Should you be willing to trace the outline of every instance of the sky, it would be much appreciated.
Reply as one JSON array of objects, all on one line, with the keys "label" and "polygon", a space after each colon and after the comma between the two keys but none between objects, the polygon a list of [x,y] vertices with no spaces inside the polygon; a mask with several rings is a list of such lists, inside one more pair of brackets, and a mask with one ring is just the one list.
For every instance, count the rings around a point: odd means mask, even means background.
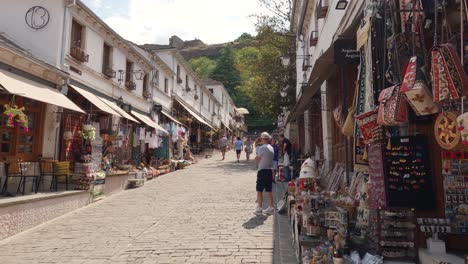
[{"label": "sky", "polygon": [[245,32],[255,35],[254,20],[250,15],[268,13],[258,0],[83,0],[84,3],[119,34],[123,37],[138,44],[152,43],[163,44],[168,44],[170,36],[176,35],[185,40],[199,39],[208,44],[222,43],[232,41]]}]

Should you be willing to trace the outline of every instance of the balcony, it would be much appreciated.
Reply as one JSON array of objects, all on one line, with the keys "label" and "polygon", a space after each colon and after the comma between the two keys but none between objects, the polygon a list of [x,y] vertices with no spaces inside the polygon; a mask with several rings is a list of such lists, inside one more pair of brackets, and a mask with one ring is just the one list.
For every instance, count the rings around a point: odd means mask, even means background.
[{"label": "balcony", "polygon": [[180,84],[183,82],[181,78],[179,77],[177,77],[177,83]]},{"label": "balcony", "polygon": [[104,75],[109,78],[115,78],[116,76],[116,71],[109,67],[104,67],[103,72]]},{"label": "balcony", "polygon": [[132,81],[125,81],[125,87],[129,90],[136,90],[136,83]]},{"label": "balcony", "polygon": [[80,47],[72,46],[70,51],[70,55],[75,59],[80,62],[88,62],[89,60],[89,55]]},{"label": "balcony", "polygon": [[190,86],[187,85],[185,88],[186,91],[189,92],[192,90]]}]

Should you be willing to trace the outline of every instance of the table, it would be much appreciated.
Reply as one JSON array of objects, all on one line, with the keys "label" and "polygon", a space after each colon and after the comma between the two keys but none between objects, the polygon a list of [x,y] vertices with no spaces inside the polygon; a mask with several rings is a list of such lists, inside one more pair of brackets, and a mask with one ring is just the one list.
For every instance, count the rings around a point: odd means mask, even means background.
[{"label": "table", "polygon": [[[5,182],[3,183],[2,190],[0,194],[10,196],[16,196],[8,192],[8,184],[10,178],[20,178],[16,192],[16,195],[22,188],[21,192],[24,196],[26,187],[26,182],[27,178],[33,178],[32,192],[36,186],[35,193],[37,193],[37,183],[40,173],[38,173],[38,162],[34,162],[30,161],[22,162],[23,161],[18,162],[14,161],[15,162],[3,162],[4,166],[3,173],[5,176]],[[13,166],[16,164],[17,168],[12,167],[14,171],[9,173],[7,171],[7,164],[11,164],[8,166]]]}]

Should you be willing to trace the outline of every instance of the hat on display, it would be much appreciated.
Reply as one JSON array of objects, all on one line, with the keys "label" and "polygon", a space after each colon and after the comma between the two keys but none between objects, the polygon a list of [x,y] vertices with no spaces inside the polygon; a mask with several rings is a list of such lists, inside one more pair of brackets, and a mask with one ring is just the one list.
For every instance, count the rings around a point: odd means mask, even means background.
[{"label": "hat on display", "polygon": [[269,133],[265,132],[262,132],[260,137],[263,139],[271,139],[271,135],[270,137]]},{"label": "hat on display", "polygon": [[301,169],[299,177],[300,179],[305,178],[315,178],[316,176],[315,170],[313,168],[309,167],[305,167]]},{"label": "hat on display", "polygon": [[309,158],[305,160],[302,165],[301,168],[306,166],[311,167],[315,167],[316,165],[316,163],[310,158]]}]

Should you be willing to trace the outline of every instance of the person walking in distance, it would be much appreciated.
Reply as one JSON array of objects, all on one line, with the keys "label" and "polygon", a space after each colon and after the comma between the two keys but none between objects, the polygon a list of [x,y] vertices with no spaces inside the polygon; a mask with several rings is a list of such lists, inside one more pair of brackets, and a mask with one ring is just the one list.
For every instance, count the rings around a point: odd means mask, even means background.
[{"label": "person walking in distance", "polygon": [[236,154],[237,156],[237,162],[239,163],[240,156],[243,148],[243,143],[240,137],[237,137],[236,141],[234,142]]},{"label": "person walking in distance", "polygon": [[244,144],[245,145],[244,149],[246,153],[246,160],[249,161],[250,159],[250,154],[252,153],[253,149],[253,142],[251,141],[251,137],[247,137],[247,139]]},{"label": "person walking in distance", "polygon": [[[272,187],[273,183],[273,178],[272,169],[274,152],[273,148],[270,144],[271,137],[266,131],[261,134],[262,145],[258,149],[257,155],[255,159],[258,168],[256,185],[257,197],[257,208],[254,213],[257,215],[268,214],[274,214],[273,201]],[[263,191],[266,191],[269,201],[269,207],[265,210],[262,211],[263,199]]]},{"label": "person walking in distance", "polygon": [[289,182],[291,180],[290,167],[290,161],[292,150],[292,146],[290,141],[286,138],[285,138],[284,134],[280,134],[280,139],[282,143],[281,144],[283,153],[284,153],[283,157],[283,161],[285,176],[285,180]]},{"label": "person walking in distance", "polygon": [[271,141],[271,145],[272,145],[274,151],[273,164],[272,168],[273,172],[273,178],[274,180],[277,179],[278,163],[279,147],[277,143],[277,140],[273,138]]},{"label": "person walking in distance", "polygon": [[223,136],[220,140],[219,138],[219,147],[221,151],[222,155],[222,160],[225,160],[225,156],[227,147],[228,140],[226,136],[224,134]]}]

